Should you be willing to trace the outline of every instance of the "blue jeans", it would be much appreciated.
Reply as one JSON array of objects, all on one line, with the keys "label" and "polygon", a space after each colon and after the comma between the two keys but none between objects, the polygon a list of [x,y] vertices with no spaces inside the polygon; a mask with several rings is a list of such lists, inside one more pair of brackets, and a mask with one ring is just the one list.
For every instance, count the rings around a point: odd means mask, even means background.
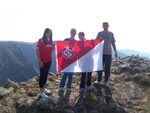
[{"label": "blue jeans", "polygon": [[67,87],[70,88],[71,88],[72,82],[73,73],[71,72],[64,72],[64,74],[61,80],[60,87],[60,88],[64,88],[66,81],[67,77],[68,78],[68,82]]}]

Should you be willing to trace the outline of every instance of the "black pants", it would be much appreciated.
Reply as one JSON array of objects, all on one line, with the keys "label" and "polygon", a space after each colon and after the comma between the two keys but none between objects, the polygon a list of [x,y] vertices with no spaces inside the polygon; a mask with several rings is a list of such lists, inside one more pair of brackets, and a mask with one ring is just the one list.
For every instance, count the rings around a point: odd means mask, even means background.
[{"label": "black pants", "polygon": [[[104,67],[105,77],[105,82],[107,82],[110,76],[111,63],[112,61],[111,55],[103,55],[103,66],[106,66]],[[101,81],[102,77],[102,71],[98,71],[98,81]]]},{"label": "black pants", "polygon": [[40,88],[43,88],[44,85],[46,85],[47,77],[51,64],[51,62],[47,62],[49,63],[44,63],[44,64],[43,68],[40,68],[40,72],[39,83]]},{"label": "black pants", "polygon": [[91,84],[91,76],[92,72],[88,72],[86,73],[85,71],[83,74],[82,72],[81,79],[80,88],[85,88],[85,84],[86,80],[85,82],[86,78],[86,74],[87,76],[87,86],[90,86]]}]

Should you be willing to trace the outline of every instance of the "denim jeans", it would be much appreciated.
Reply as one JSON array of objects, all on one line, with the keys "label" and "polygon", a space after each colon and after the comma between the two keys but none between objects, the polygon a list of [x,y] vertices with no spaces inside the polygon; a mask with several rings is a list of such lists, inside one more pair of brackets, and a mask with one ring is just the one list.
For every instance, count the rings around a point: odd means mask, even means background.
[{"label": "denim jeans", "polygon": [[[111,64],[112,60],[111,55],[103,55],[103,66],[105,66],[104,70],[105,74],[105,82],[108,82],[110,75]],[[98,71],[98,81],[101,81],[102,77],[102,71]]]},{"label": "denim jeans", "polygon": [[71,72],[64,72],[64,74],[61,80],[60,87],[60,88],[64,88],[67,78],[68,78],[68,81],[67,88],[71,88],[72,82],[73,73]]}]

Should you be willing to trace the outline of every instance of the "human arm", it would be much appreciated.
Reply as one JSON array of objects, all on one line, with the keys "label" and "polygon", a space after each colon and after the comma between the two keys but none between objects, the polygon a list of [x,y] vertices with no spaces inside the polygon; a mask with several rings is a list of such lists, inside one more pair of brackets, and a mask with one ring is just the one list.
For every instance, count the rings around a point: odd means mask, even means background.
[{"label": "human arm", "polygon": [[102,38],[102,36],[101,32],[99,32],[96,37],[96,39]]},{"label": "human arm", "polygon": [[114,43],[112,43],[112,46],[115,52],[115,56],[117,59],[118,56],[116,48],[116,44]]},{"label": "human arm", "polygon": [[39,62],[40,68],[44,68],[42,67],[44,66],[42,61],[40,57],[40,53],[39,49],[36,49],[36,54]]},{"label": "human arm", "polygon": [[36,47],[36,53],[39,63],[40,68],[44,68],[42,67],[44,66],[40,56],[40,52],[41,44],[39,39],[37,46]]}]

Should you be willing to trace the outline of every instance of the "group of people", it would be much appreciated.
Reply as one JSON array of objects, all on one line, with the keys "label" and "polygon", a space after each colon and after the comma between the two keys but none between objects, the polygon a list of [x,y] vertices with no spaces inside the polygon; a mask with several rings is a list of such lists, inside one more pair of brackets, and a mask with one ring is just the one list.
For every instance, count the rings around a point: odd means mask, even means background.
[{"label": "group of people", "polygon": [[[40,96],[43,97],[48,97],[47,94],[48,96],[51,92],[50,91],[46,89],[46,85],[47,77],[52,61],[52,51],[55,49],[52,38],[52,30],[48,28],[46,28],[44,32],[43,37],[40,39],[39,40],[36,49],[36,53],[38,58],[40,69],[39,85],[40,89]],[[96,39],[100,38],[104,39],[103,56],[103,65],[105,66],[104,70],[105,74],[105,84],[108,88],[109,86],[109,81],[111,65],[112,57],[112,51],[111,46],[112,46],[115,52],[115,57],[117,57],[117,53],[114,36],[112,32],[108,31],[109,26],[108,22],[104,22],[102,25],[103,29],[103,31],[99,32],[96,38]],[[67,78],[68,79],[67,88],[68,91],[71,91],[72,80],[73,76],[73,72],[64,72],[64,73],[61,80],[59,88],[60,91],[63,91],[66,83]],[[80,91],[84,91],[86,87],[88,90],[91,84],[91,78],[92,72],[82,72],[81,75]],[[75,41],[76,29],[72,28],[70,32],[70,38],[65,39],[65,41]],[[102,71],[98,71],[98,79],[94,82],[96,83],[100,83],[102,79]],[[80,40],[82,41],[86,40],[84,32],[79,32],[78,35]],[[87,78],[87,83],[86,81]]]}]

